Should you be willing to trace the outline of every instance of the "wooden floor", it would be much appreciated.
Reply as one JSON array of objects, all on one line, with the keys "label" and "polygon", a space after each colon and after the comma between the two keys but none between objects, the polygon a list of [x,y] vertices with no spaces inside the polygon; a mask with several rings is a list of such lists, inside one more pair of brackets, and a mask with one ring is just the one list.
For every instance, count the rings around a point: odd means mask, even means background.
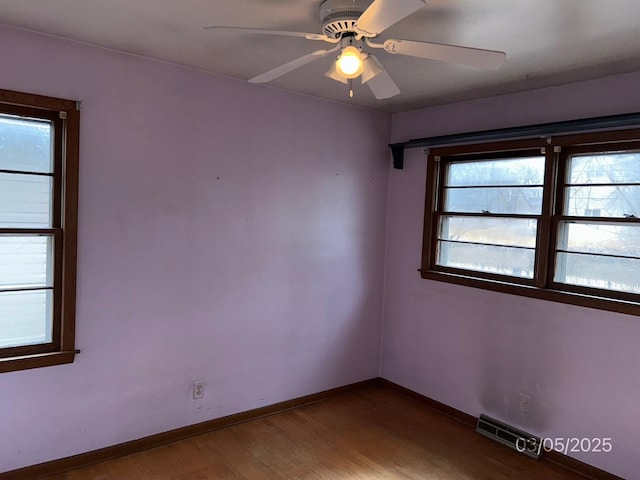
[{"label": "wooden floor", "polygon": [[581,478],[548,463],[527,458],[474,432],[469,426],[443,416],[416,399],[385,388],[372,387],[305,407],[249,422],[86,468],[48,478],[49,480],[153,480],[260,479],[334,479],[497,480],[512,479],[577,480]]}]

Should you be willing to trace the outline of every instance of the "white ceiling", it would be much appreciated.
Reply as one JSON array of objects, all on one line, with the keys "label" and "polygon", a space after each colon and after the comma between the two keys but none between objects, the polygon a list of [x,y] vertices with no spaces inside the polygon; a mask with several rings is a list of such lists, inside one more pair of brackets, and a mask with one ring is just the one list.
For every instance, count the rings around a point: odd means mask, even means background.
[{"label": "white ceiling", "polygon": [[[375,52],[403,93],[388,100],[376,100],[367,88],[355,83],[355,98],[349,101],[346,86],[324,77],[332,59],[327,57],[274,81],[269,85],[306,94],[391,112],[405,111],[417,108],[640,70],[640,2],[636,0],[429,0],[423,9],[390,28],[380,37],[454,44],[507,52],[507,64],[497,71],[479,71],[469,67]],[[0,23],[52,34],[92,44],[185,65],[246,80],[281,64],[328,45],[304,39],[204,30],[206,25],[228,25],[309,32],[320,32],[319,0],[55,0],[1,0]]]}]

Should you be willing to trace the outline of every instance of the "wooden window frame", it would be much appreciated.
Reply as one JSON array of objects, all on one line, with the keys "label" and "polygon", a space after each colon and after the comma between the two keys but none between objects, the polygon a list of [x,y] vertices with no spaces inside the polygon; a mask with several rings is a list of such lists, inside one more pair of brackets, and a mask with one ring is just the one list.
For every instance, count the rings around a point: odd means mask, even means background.
[{"label": "wooden window frame", "polygon": [[[554,281],[555,255],[559,224],[565,217],[563,207],[564,191],[566,187],[565,170],[571,155],[577,153],[595,153],[614,150],[640,150],[640,129],[565,135],[561,136],[434,148],[428,152],[422,252],[421,278],[445,282],[516,295],[622,313],[640,315],[640,295],[565,284]],[[444,186],[442,184],[447,163],[456,160],[477,159],[515,156],[535,150],[545,153],[545,166],[542,208],[537,231],[535,268],[533,281],[517,277],[479,272],[436,265],[438,220],[442,212]],[[616,223],[640,223],[640,219],[615,219]]]},{"label": "wooden window frame", "polygon": [[18,92],[0,89],[0,113],[50,120],[54,133],[54,143],[53,174],[46,174],[53,177],[52,223],[50,228],[0,228],[0,234],[44,235],[54,237],[54,256],[52,341],[44,344],[20,346],[0,349],[0,373],[71,363],[79,352],[75,347],[75,311],[77,255],[77,224],[80,112],[76,101]]}]

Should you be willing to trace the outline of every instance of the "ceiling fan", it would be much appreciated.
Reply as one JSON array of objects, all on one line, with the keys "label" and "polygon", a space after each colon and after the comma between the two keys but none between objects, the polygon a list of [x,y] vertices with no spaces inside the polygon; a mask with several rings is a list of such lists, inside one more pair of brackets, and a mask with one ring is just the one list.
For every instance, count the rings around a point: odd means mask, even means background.
[{"label": "ceiling fan", "polygon": [[377,99],[386,99],[399,94],[400,90],[378,59],[368,51],[377,49],[390,54],[396,54],[461,64],[483,69],[497,69],[505,63],[507,55],[503,52],[452,45],[393,39],[387,39],[382,44],[372,41],[385,30],[396,23],[421,9],[427,0],[324,0],[320,5],[321,33],[310,33],[227,26],[209,26],[204,29],[221,30],[234,30],[248,33],[295,37],[335,44],[332,48],[315,51],[286,63],[250,79],[249,83],[267,83],[305,65],[335,53],[337,58],[325,75],[334,80],[349,85],[349,96],[353,97],[352,80],[361,77],[361,84],[367,84]]}]

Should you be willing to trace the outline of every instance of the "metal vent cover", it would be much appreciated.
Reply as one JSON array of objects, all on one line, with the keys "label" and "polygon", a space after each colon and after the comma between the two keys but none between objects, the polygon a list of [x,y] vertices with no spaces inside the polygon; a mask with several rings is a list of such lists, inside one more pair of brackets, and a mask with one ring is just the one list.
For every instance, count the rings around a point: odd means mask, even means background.
[{"label": "metal vent cover", "polygon": [[355,19],[351,20],[344,19],[344,14],[341,14],[338,19],[334,21],[330,21],[324,24],[322,28],[322,33],[330,37],[337,38],[343,33],[348,32],[354,32],[354,26],[359,15],[355,16]]},{"label": "metal vent cover", "polygon": [[356,21],[373,1],[371,0],[324,0],[320,6],[320,16],[322,24],[322,33],[333,38],[338,38],[342,33],[355,31],[353,27]]},{"label": "metal vent cover", "polygon": [[481,434],[493,440],[510,447],[518,452],[533,458],[537,459],[541,456],[542,450],[542,442],[540,438],[504,423],[482,414],[478,420],[476,431]]}]

